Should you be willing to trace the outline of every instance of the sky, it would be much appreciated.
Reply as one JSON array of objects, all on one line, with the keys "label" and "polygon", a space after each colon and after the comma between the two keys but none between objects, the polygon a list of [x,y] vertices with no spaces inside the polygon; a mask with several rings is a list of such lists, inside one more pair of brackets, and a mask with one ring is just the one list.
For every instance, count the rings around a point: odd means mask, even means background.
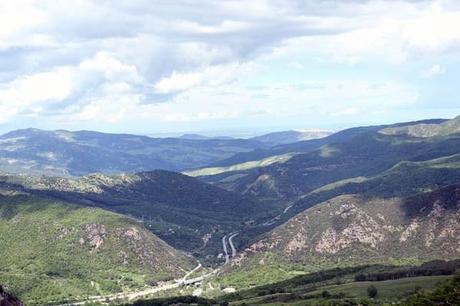
[{"label": "sky", "polygon": [[460,114],[459,87],[460,77],[460,1],[389,1],[253,0],[249,1],[99,0],[50,1],[0,0],[0,132],[29,127],[48,129],[91,130],[148,134],[195,132],[206,134],[231,134],[293,129],[318,128],[335,130],[346,127],[416,120],[427,118],[451,118]]}]

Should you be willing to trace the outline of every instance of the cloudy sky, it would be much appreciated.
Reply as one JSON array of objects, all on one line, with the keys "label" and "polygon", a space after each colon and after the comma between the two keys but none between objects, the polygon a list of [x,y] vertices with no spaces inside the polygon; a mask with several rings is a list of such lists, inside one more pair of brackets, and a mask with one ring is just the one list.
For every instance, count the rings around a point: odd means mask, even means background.
[{"label": "cloudy sky", "polygon": [[54,1],[0,0],[0,131],[29,127],[78,130],[82,129],[150,134],[178,132],[200,132],[209,133],[278,130],[296,128],[319,128],[334,129],[351,126],[439,117],[448,118],[460,114],[460,1],[387,1],[253,0],[249,1],[97,0]]}]

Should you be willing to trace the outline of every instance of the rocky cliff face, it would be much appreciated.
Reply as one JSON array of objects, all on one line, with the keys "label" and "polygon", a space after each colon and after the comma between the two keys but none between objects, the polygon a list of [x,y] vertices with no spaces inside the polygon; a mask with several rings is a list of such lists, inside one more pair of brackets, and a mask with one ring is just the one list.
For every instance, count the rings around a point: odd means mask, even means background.
[{"label": "rocky cliff face", "polygon": [[408,259],[419,261],[460,257],[460,185],[453,185],[434,192],[406,198],[369,198],[357,195],[345,195],[334,198],[305,211],[267,234],[265,238],[247,248],[234,262],[233,266],[244,266],[248,263],[263,265],[270,264],[270,260],[280,261],[288,263],[300,263],[313,269],[338,264],[362,264],[376,262],[389,262]]},{"label": "rocky cliff face", "polygon": [[24,304],[19,300],[10,294],[5,291],[1,285],[0,286],[0,306],[24,306]]}]

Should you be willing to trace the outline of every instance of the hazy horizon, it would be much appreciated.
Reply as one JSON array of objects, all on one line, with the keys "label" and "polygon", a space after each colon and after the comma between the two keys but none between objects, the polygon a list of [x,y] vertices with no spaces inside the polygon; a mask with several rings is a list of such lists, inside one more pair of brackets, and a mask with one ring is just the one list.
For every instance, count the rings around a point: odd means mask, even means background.
[{"label": "hazy horizon", "polygon": [[[30,126],[22,127],[10,130],[0,130],[0,135],[2,135],[15,130],[22,129],[37,129],[53,131],[60,130],[64,130],[72,132],[85,131],[91,131],[104,133],[121,134],[129,134],[147,136],[157,138],[178,137],[188,135],[196,135],[208,137],[220,137],[245,138],[249,138],[277,132],[296,131],[327,131],[332,133],[351,128],[356,127],[378,125],[387,125],[401,122],[384,120],[380,122],[358,125],[360,124],[351,124],[328,128],[318,127],[295,127],[283,129],[282,127],[274,128],[262,128],[249,130],[240,129],[236,128],[232,129],[198,130],[187,130],[181,131],[181,130],[166,132],[145,131],[113,130],[107,130],[75,129],[53,128],[49,129]],[[446,120],[455,118],[457,116],[450,116],[452,117],[438,118],[419,118],[414,120],[404,121],[403,122],[407,122],[429,120]]]}]

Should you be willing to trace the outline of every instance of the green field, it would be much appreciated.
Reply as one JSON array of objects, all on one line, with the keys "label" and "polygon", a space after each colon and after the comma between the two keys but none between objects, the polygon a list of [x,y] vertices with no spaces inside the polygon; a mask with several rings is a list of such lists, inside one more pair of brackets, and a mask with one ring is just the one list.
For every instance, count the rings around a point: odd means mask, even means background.
[{"label": "green field", "polygon": [[[300,290],[294,294],[290,293],[281,293],[237,301],[230,303],[232,305],[269,305],[273,306],[278,305],[315,305],[318,303],[323,303],[348,300],[357,301],[368,299],[367,288],[371,285],[375,286],[378,290],[378,294],[372,301],[377,305],[400,301],[419,290],[430,290],[447,280],[452,279],[452,276],[427,276],[425,277],[418,277],[376,282],[353,282],[337,285],[320,286],[316,290],[303,292]],[[326,290],[331,297],[323,298],[324,291]],[[285,302],[275,300],[287,300]]]}]

